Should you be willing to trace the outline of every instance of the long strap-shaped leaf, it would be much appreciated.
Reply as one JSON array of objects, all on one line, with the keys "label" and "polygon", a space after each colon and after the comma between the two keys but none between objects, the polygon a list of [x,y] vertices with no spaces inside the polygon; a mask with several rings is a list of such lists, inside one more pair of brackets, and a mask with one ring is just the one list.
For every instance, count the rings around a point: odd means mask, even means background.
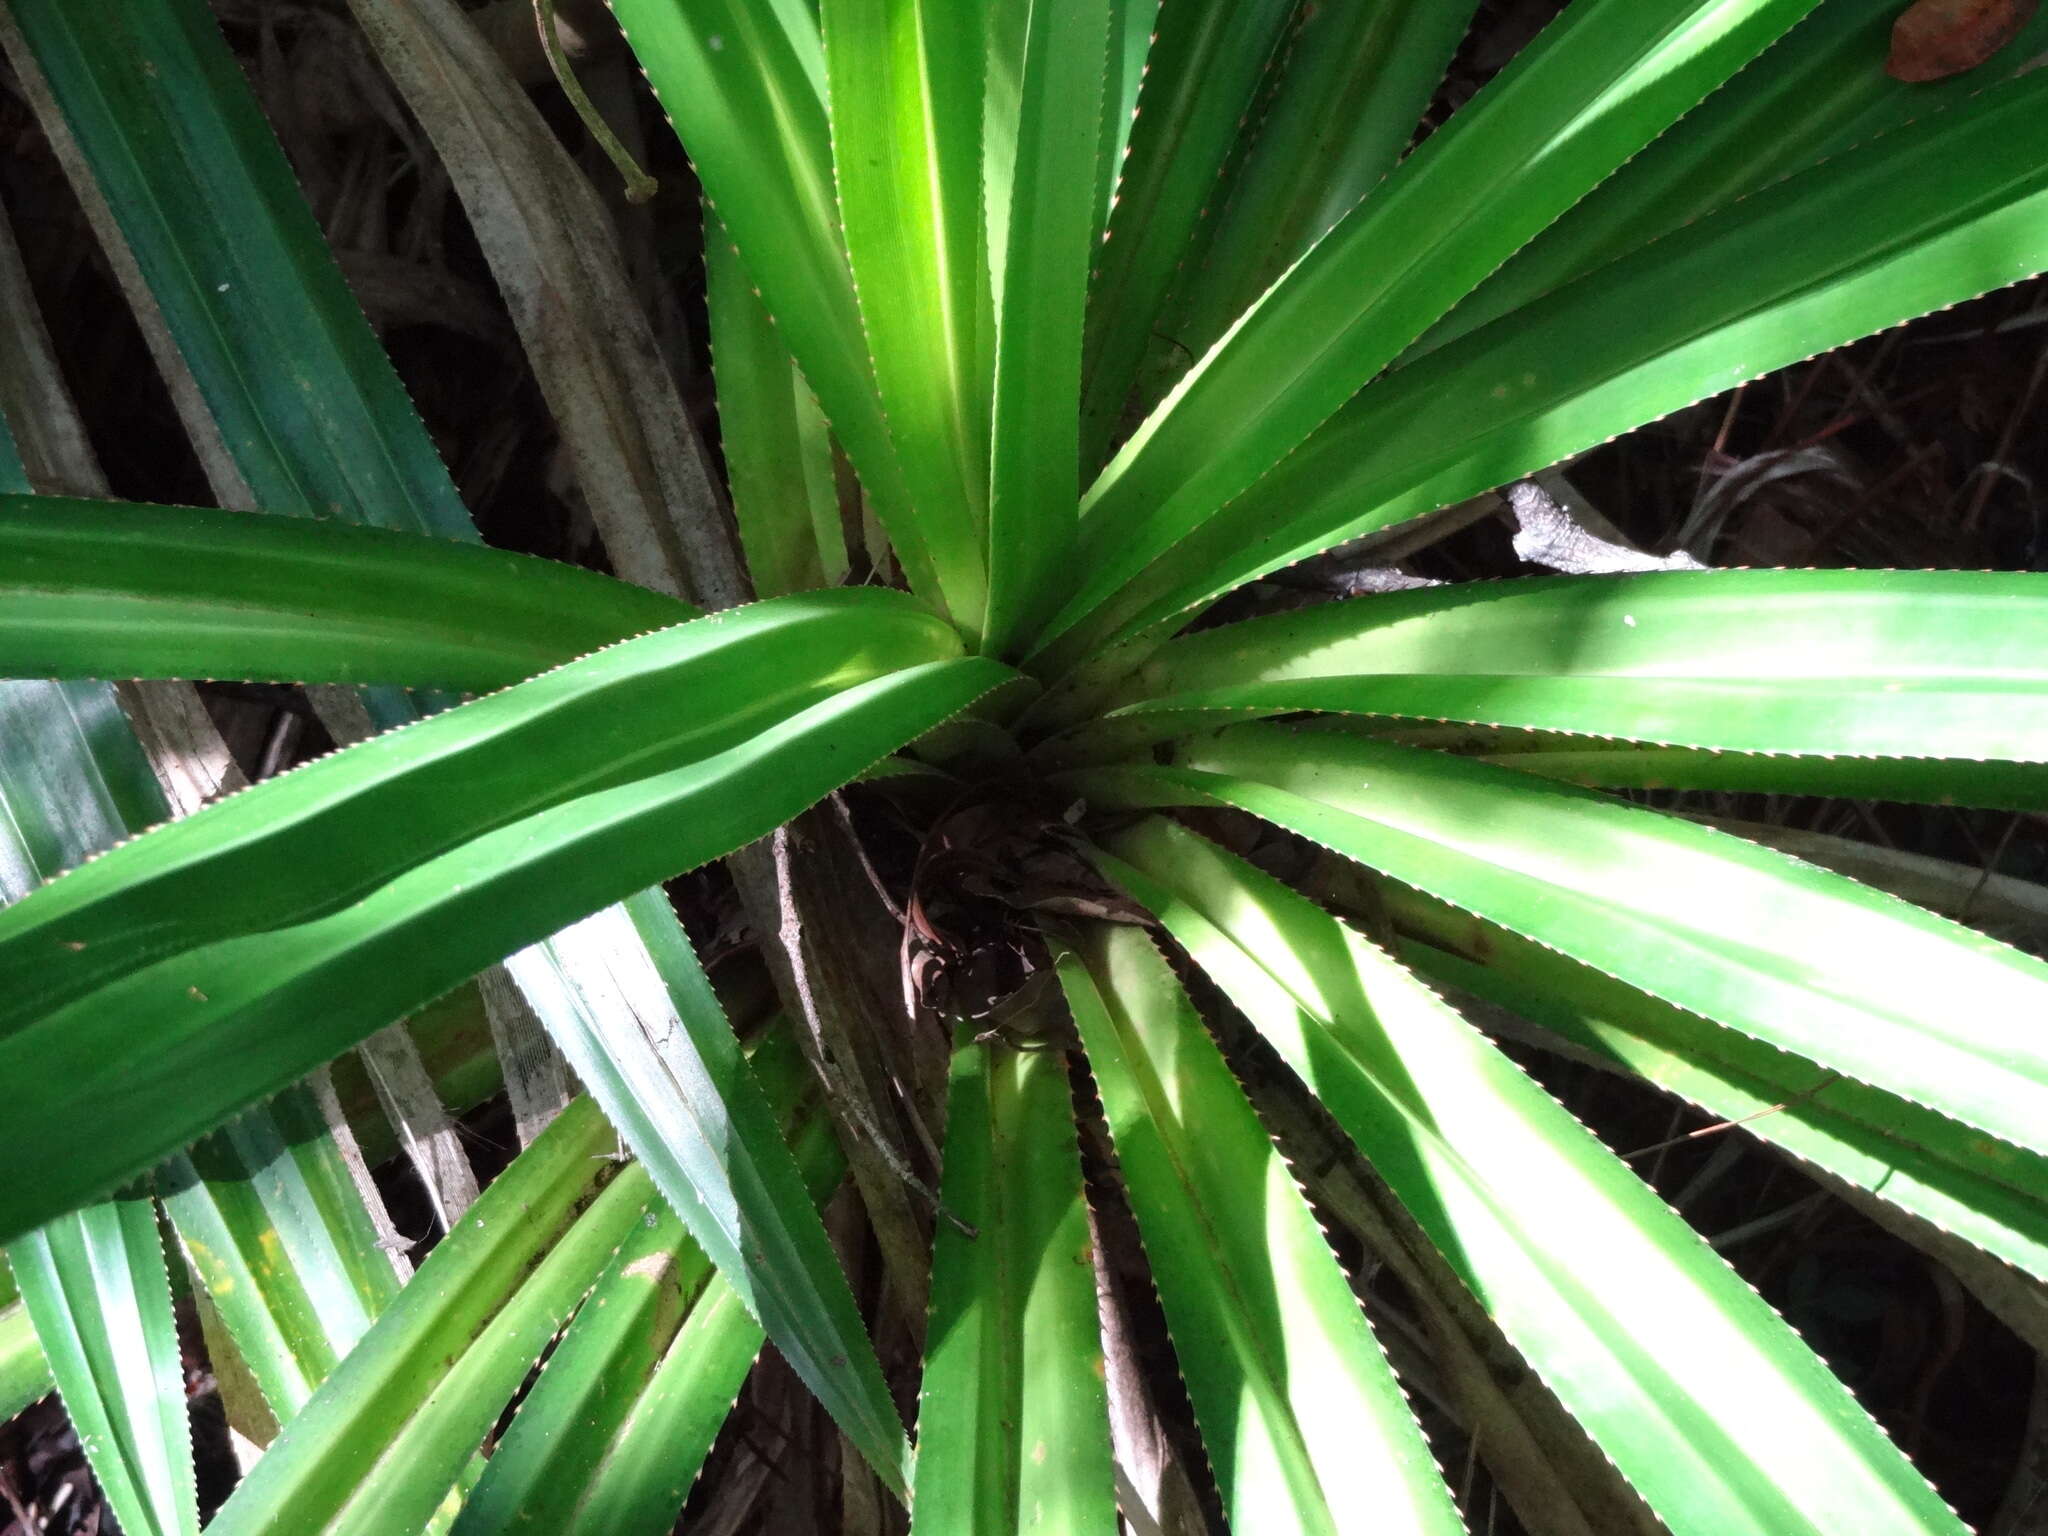
[{"label": "long strap-shaped leaf", "polygon": [[0,496],[0,673],[18,677],[220,678],[335,683],[385,683],[479,691],[501,687],[623,638],[695,617],[689,605],[575,567],[441,539],[327,522],[198,509],[26,496]]},{"label": "long strap-shaped leaf", "polygon": [[942,1224],[936,1244],[915,1472],[914,1531],[949,1536],[1014,1536],[1037,1531],[1106,1536],[1117,1527],[1095,1282],[1063,1052],[1020,1052],[967,1039],[957,1047],[952,1064],[942,1197],[971,1234]]},{"label": "long strap-shaped leaf", "polygon": [[779,599],[617,645],[530,681],[255,787],[74,872],[0,917],[0,1019],[15,1020],[174,950],[319,917],[423,861],[531,813],[714,756],[861,683],[957,652],[957,638],[900,594],[856,590]]},{"label": "long strap-shaped leaf", "polygon": [[890,440],[949,605],[963,622],[976,626],[986,603],[987,460],[990,382],[984,368],[990,317],[981,190],[982,8],[946,0],[828,0],[821,7],[835,178],[846,246]]},{"label": "long strap-shaped leaf", "polygon": [[1937,82],[1902,82],[1885,67],[1900,8],[1891,0],[1825,0],[1811,16],[1687,117],[1682,130],[1658,140],[1549,228],[1448,315],[1403,360],[1445,344],[1620,256],[1832,154],[1973,96],[2038,56],[2048,40],[2048,13],[2036,13],[1987,65]]},{"label": "long strap-shaped leaf", "polygon": [[1268,570],[1517,478],[1766,371],[2048,269],[2048,77],[2037,71],[1746,198],[1372,384],[1248,492],[1156,560],[1104,605],[1089,634],[1135,633]]},{"label": "long strap-shaped leaf", "polygon": [[2048,1167],[2042,1159],[1879,1089],[1845,1078],[1640,993],[1527,940],[1406,889],[1384,886],[1386,909],[1403,931],[1422,934],[1429,942],[1404,941],[1399,956],[1424,976],[1497,1003],[1573,1046],[1651,1081],[1769,1142],[2044,1279],[2048,1279]]},{"label": "long strap-shaped leaf", "polygon": [[1198,271],[1183,274],[1168,334],[1194,358],[1206,353],[1234,319],[1381,181],[1408,147],[1476,7],[1467,0],[1355,0],[1351,4],[1300,8],[1283,54],[1284,70],[1255,130],[1251,148],[1216,218],[1217,228]]},{"label": "long strap-shaped leaf", "polygon": [[[0,1422],[7,1421],[52,1390],[54,1384],[47,1359],[38,1341],[26,1308],[15,1292],[0,1302]],[[13,1292],[11,1277],[6,1280],[6,1292]]]},{"label": "long strap-shaped leaf", "polygon": [[[1091,613],[1116,587],[1257,481],[1502,261],[1812,8],[1816,0],[1678,0],[1648,7],[1635,0],[1578,0],[1497,79],[1269,289],[1147,420],[1089,491],[1082,510],[1086,581],[1047,633],[1057,636]],[[1058,650],[1054,664],[1086,654],[1079,634]]]},{"label": "long strap-shaped leaf", "polygon": [[1148,905],[1321,1099],[1520,1350],[1676,1534],[1771,1536],[1850,1531],[1918,1536],[1965,1529],[1828,1370],[1710,1248],[1568,1114],[1396,962],[1299,896],[1202,839],[1155,820],[1116,844],[1142,869],[1105,865]]},{"label": "long strap-shaped leaf", "polygon": [[727,235],[707,211],[706,296],[722,444],[736,524],[755,593],[764,598],[839,584],[849,571],[828,426],[808,386],[745,273]]},{"label": "long strap-shaped leaf", "polygon": [[1404,1532],[1449,1536],[1464,1529],[1422,1435],[1321,1229],[1173,973],[1143,930],[1102,925],[1056,956],[1059,973],[1095,1078],[1178,1358],[1233,1530],[1248,1533]]},{"label": "long strap-shaped leaf", "polygon": [[155,1204],[145,1189],[134,1189],[54,1220],[9,1242],[8,1251],[22,1297],[64,1403],[97,1479],[123,1529],[139,1536],[196,1536],[198,1521],[190,1432],[186,1412],[183,1370]]},{"label": "long strap-shaped leaf", "polygon": [[202,0],[136,0],[88,13],[62,0],[7,0],[5,10],[64,114],[253,503],[273,512],[328,515],[464,540],[477,536],[426,433],[333,261],[270,128]]},{"label": "long strap-shaped leaf", "polygon": [[[658,1536],[670,1530],[764,1338],[731,1287],[671,1214],[660,1213],[623,1245],[522,1405],[455,1526],[456,1536],[511,1536],[539,1526],[577,1536]],[[821,1203],[840,1182],[845,1163],[824,1116],[814,1116],[795,1133],[793,1149],[813,1204]],[[770,1096],[787,1105],[795,1078],[807,1072],[785,1030],[753,1057],[755,1068],[780,1080]]]},{"label": "long strap-shaped leaf", "polygon": [[[1075,545],[1081,470],[1078,420],[1082,337],[1090,257],[1097,218],[1095,170],[1102,148],[1094,117],[1081,109],[1104,94],[1103,62],[1112,20],[1110,0],[1021,0],[1025,17],[1014,124],[1003,125],[1014,138],[1014,153],[1003,161],[1008,180],[988,189],[989,201],[1008,200],[996,224],[1006,242],[997,258],[1004,274],[997,313],[987,548],[989,599],[983,642],[991,653],[1005,654],[1049,612]],[[991,120],[1000,108],[993,90],[987,106]]]},{"label": "long strap-shaped leaf", "polygon": [[613,1132],[591,1102],[579,1099],[498,1176],[242,1482],[208,1529],[225,1533],[410,1533],[423,1528],[555,1332],[565,1322],[655,1194],[643,1171],[629,1165],[606,1185]]},{"label": "long strap-shaped leaf", "polygon": [[[24,1382],[54,1381],[101,1487],[122,1527],[141,1536],[186,1536],[197,1531],[196,1485],[181,1356],[155,1205],[145,1185],[64,1215],[9,1240],[7,1252],[32,1334],[15,1369]],[[106,685],[0,682],[0,903],[18,901],[37,883],[163,814],[161,796],[138,745]]]},{"label": "long strap-shaped leaf", "polygon": [[1085,472],[1094,473],[1113,444],[1132,384],[1176,275],[1217,186],[1218,175],[1241,138],[1263,71],[1279,45],[1294,6],[1277,0],[1176,0],[1158,7],[1157,35],[1147,53],[1133,118],[1128,125],[1128,159],[1114,168],[1120,175],[1091,285],[1082,407],[1082,449]]},{"label": "long strap-shaped leaf", "polygon": [[[338,910],[318,856],[332,847],[315,836],[268,888],[278,907],[304,920],[232,934],[205,920],[185,930],[213,929],[196,947],[184,947],[163,911],[106,948],[141,964],[96,964],[91,984],[58,1007],[50,992],[0,1030],[0,1073],[50,1089],[0,1127],[0,1159],[23,1173],[0,1193],[0,1234],[12,1235],[116,1181],[479,969],[570,920],[759,837],[882,757],[964,707],[1006,675],[993,662],[934,662],[854,687],[714,755],[566,799],[437,854],[402,862]],[[15,931],[0,946],[15,957],[92,957],[58,932]],[[146,863],[161,832],[129,846]],[[146,1020],[148,1051],[135,1050],[131,1033]],[[87,870],[130,861],[116,851]],[[31,916],[41,897],[12,910]]]},{"label": "long strap-shaped leaf", "polygon": [[1074,775],[1078,787],[1106,804],[1229,804],[1245,808],[1661,998],[2037,1152],[2048,1151],[2048,1048],[2031,1022],[2048,1002],[2048,964],[1857,883],[1696,824],[1479,762],[1379,742],[1261,725],[1236,728],[1184,754],[1180,767],[1100,770]]},{"label": "long strap-shaped leaf", "polygon": [[[551,945],[514,955],[508,966],[527,994],[545,1006],[556,1042],[734,1291],[777,1343],[784,1357],[873,1465],[900,1493],[908,1451],[902,1427],[849,1288],[771,1110],[690,944],[673,920],[664,892],[646,892],[561,934]],[[610,991],[603,999],[588,995],[601,981]]]},{"label": "long strap-shaped leaf", "polygon": [[1108,700],[1113,725],[1078,731],[1067,750],[1136,746],[1150,715],[1171,715],[1160,730],[1185,735],[1201,710],[1216,722],[1254,712],[1333,711],[1513,727],[1728,751],[1909,758],[1938,742],[1945,756],[2027,762],[2048,760],[2048,578],[2028,573],[1768,571],[1666,572],[1476,583],[1363,598],[1205,631],[1165,645]]},{"label": "long strap-shaped leaf", "polygon": [[1588,743],[1581,738],[1502,737],[1483,753],[1486,760],[1551,778],[1602,788],[1693,789],[1867,798],[2017,810],[2048,810],[2048,780],[2031,764],[2016,765],[1996,760],[1943,758],[1883,759],[1799,757],[1680,748]]},{"label": "long strap-shaped leaf", "polygon": [[720,221],[738,245],[744,267],[844,445],[888,530],[913,590],[952,602],[890,443],[837,217],[825,103],[825,65],[815,12],[799,0],[621,0],[614,10],[657,96],[673,120]]},{"label": "long strap-shaped leaf", "polygon": [[307,1088],[296,1086],[271,1103],[250,1111],[174,1158],[158,1176],[157,1190],[195,1272],[279,1423],[290,1421],[399,1289],[399,1283]]}]

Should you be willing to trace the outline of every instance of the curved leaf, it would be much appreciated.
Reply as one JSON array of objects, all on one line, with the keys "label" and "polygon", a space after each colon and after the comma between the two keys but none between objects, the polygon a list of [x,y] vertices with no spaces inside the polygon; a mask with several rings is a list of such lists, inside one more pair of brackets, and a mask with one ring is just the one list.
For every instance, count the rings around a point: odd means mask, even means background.
[{"label": "curved leaf", "polygon": [[1153,909],[1332,1113],[1521,1352],[1675,1534],[1774,1536],[1849,1530],[1916,1536],[1965,1529],[1822,1363],[1741,1279],[1584,1128],[1400,965],[1297,894],[1192,834],[1153,820],[1116,843],[1141,870],[1106,861],[1104,868]]},{"label": "curved leaf", "polygon": [[1184,753],[1179,767],[1095,770],[1071,776],[1099,804],[1231,804],[1251,811],[1664,1000],[1952,1117],[2034,1152],[2048,1152],[2048,1047],[2032,1024],[2048,1000],[2048,964],[1842,877],[1702,826],[1487,764],[1363,739],[1258,725],[1235,728]]},{"label": "curved leaf", "polygon": [[626,637],[696,617],[687,604],[575,567],[441,539],[336,523],[211,510],[25,496],[0,496],[0,672],[17,677],[219,678],[334,683],[383,683],[479,691],[501,687]]},{"label": "curved leaf", "polygon": [[1145,931],[1099,924],[1055,959],[1096,1082],[1179,1361],[1232,1527],[1243,1533],[1397,1532],[1452,1536],[1464,1529],[1428,1447],[1316,1219],[1173,974]]},{"label": "curved leaf", "polygon": [[1681,1096],[1718,1117],[2041,1278],[2048,1279],[2048,1166],[2044,1160],[1877,1088],[1843,1077],[1640,993],[1538,945],[1401,888],[1388,888],[1385,909],[1403,929],[1424,934],[1431,942],[1403,942],[1399,957],[1432,982],[1454,986],[1506,1008],[1566,1043]]},{"label": "curved leaf", "polygon": [[1899,8],[1893,0],[1826,0],[1811,15],[1687,117],[1683,130],[1658,140],[1547,229],[1462,302],[1403,358],[1404,364],[1788,174],[1981,92],[1994,80],[2017,72],[2048,43],[2048,12],[2034,15],[1996,63],[1940,82],[1906,83],[1885,69]]},{"label": "curved leaf", "polygon": [[[700,759],[561,798],[436,854],[422,845],[337,908],[337,845],[279,824],[254,840],[290,868],[262,889],[276,911],[297,913],[237,934],[208,912],[150,913],[152,883],[123,883],[102,915],[120,916],[129,938],[103,943],[106,956],[55,989],[46,985],[0,1029],[0,1073],[38,1087],[32,1105],[0,1126],[0,1160],[21,1172],[0,1194],[0,1233],[13,1234],[107,1186],[477,970],[568,921],[758,837],[1002,681],[1004,669],[988,661],[930,662],[859,685]],[[50,955],[93,957],[40,922],[0,940],[0,953],[52,981]],[[217,810],[174,825],[88,867],[138,870],[155,862],[154,846],[179,828],[204,824]],[[12,910],[33,917],[38,903],[63,890],[62,882]],[[129,1043],[139,1020],[152,1031],[147,1053]],[[411,824],[417,841],[437,822],[431,809]],[[460,719],[471,705],[433,721]]]}]

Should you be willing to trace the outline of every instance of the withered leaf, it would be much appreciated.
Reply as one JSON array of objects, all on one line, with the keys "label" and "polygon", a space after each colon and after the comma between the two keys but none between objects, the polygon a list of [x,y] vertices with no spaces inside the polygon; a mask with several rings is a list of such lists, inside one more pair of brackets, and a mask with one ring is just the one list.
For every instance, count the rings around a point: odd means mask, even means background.
[{"label": "withered leaf", "polygon": [[1919,83],[1943,79],[1978,67],[2009,43],[2038,9],[2039,0],[1917,0],[1895,22],[1887,72],[1900,81]]}]

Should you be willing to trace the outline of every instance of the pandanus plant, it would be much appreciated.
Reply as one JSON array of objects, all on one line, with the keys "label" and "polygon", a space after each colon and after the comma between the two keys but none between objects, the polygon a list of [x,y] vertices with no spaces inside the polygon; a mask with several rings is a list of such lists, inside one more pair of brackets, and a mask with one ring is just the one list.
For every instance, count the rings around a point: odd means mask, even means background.
[{"label": "pandanus plant", "polygon": [[[1329,550],[1384,564],[1435,515],[1766,371],[2048,269],[2048,71],[2027,72],[2048,17],[1969,75],[1907,85],[1883,69],[1898,0],[1575,0],[1478,93],[1416,142],[1473,0],[615,0],[617,20],[700,178],[724,487],[711,479],[591,190],[451,0],[350,0],[357,22],[449,169],[517,322],[618,577],[483,548],[202,0],[4,0],[0,39],[144,326],[224,511],[106,502],[7,252],[0,579],[0,920],[0,1226],[20,1299],[0,1315],[6,1409],[54,1381],[130,1536],[198,1527],[160,1211],[254,1461],[209,1526],[222,1532],[659,1531],[670,1527],[766,1337],[839,1425],[849,1506],[935,1536],[1105,1532],[1150,1520],[1125,1435],[1150,1390],[1102,1341],[1128,1279],[1099,1263],[1111,1224],[1142,1245],[1221,1513],[1239,1532],[1456,1532],[1456,1504],[1325,1228],[1398,1274],[1428,1325],[1427,1368],[1531,1531],[1956,1532],[1960,1521],[1790,1326],[1466,1014],[1659,1087],[1761,1137],[1959,1268],[2024,1291],[2048,1272],[2048,965],[1846,876],[1645,802],[1644,788],[1833,794],[2040,812],[2048,800],[2048,576],[1935,572],[1674,569],[1384,591],[1245,617],[1241,588]],[[486,1189],[445,1195],[446,1234],[409,1281],[323,1064],[382,1041],[388,1101],[420,1057],[395,1021],[482,994],[526,1147]],[[236,792],[183,679],[310,684],[349,747]],[[743,1046],[661,884],[726,859],[780,984],[780,1017]],[[881,1278],[862,1309],[818,1214],[850,1164]],[[879,949],[847,912],[890,903]]]}]

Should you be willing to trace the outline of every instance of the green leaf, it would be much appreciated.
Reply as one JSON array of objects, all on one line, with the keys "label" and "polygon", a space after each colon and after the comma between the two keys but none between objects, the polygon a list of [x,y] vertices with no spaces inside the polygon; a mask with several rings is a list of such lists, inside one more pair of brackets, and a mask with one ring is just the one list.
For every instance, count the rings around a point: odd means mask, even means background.
[{"label": "green leaf", "polygon": [[755,592],[763,598],[840,584],[849,570],[828,427],[816,401],[762,305],[722,227],[708,223],[705,250],[708,310],[719,422],[734,514]]},{"label": "green leaf", "polygon": [[176,950],[319,918],[425,861],[534,813],[713,758],[897,668],[942,660],[957,652],[958,640],[944,624],[899,593],[857,590],[783,598],[622,643],[528,682],[257,786],[93,863],[0,916],[0,976],[9,990],[0,1018],[13,1021]]},{"label": "green leaf", "polygon": [[253,1109],[172,1159],[158,1175],[158,1192],[195,1272],[280,1424],[290,1421],[396,1294],[400,1283],[308,1089],[293,1086],[273,1102]]},{"label": "green leaf", "polygon": [[1294,7],[1288,0],[1181,0],[1156,7],[1157,32],[1144,59],[1134,118],[1127,123],[1128,157],[1112,167],[1119,176],[1091,287],[1085,348],[1081,454],[1088,473],[1100,466],[1117,436],[1133,382],[1190,241],[1217,186],[1220,171],[1238,144],[1262,74],[1276,51]]},{"label": "green leaf", "polygon": [[825,67],[815,12],[798,0],[621,0],[613,9],[658,98],[678,131],[718,218],[738,245],[745,270],[852,461],[888,532],[912,588],[936,601],[956,597],[941,586],[934,552],[892,449],[838,221],[825,104]]},{"label": "green leaf", "polygon": [[1100,924],[1055,958],[1112,1133],[1120,1168],[1227,1514],[1237,1532],[1424,1532],[1447,1536],[1464,1530],[1424,1439],[1318,1223],[1170,968],[1141,929]]},{"label": "green leaf", "polygon": [[1239,314],[1380,183],[1406,150],[1477,8],[1470,0],[1354,0],[1299,9],[1281,57],[1285,65],[1215,222],[1217,227],[1198,269],[1183,274],[1168,333],[1189,362],[1207,352]]},{"label": "green leaf", "polygon": [[1552,778],[1603,788],[1692,789],[1866,798],[2017,810],[2048,810],[2048,780],[2034,766],[1993,760],[1922,757],[1907,759],[1808,758],[1647,746],[1591,744],[1577,738],[1545,739],[1504,736],[1485,753],[1487,761]]},{"label": "green leaf", "polygon": [[[669,1531],[765,1336],[669,1210],[649,1208],[649,1223],[631,1233],[551,1356],[455,1525],[456,1536],[493,1536],[543,1527],[579,1536],[658,1536]],[[845,1165],[825,1119],[814,1115],[796,1134],[794,1150],[814,1202],[822,1202],[838,1186]],[[807,1072],[785,1030],[763,1047],[781,1059],[785,1080]]]},{"label": "green leaf", "polygon": [[126,0],[118,8],[87,13],[63,0],[6,0],[5,10],[51,90],[131,253],[252,503],[272,512],[321,515],[458,539],[478,537],[439,457],[336,266],[275,137],[203,0]]},{"label": "green leaf", "polygon": [[1100,770],[1071,777],[1098,805],[1211,803],[1242,807],[1664,1000],[2039,1153],[2047,1150],[2048,1050],[2030,1024],[2048,1000],[2048,964],[1842,877],[1696,824],[1479,762],[1333,734],[1249,725],[1184,752],[1178,767]]},{"label": "green leaf", "polygon": [[1271,287],[1142,425],[1083,498],[1083,555],[1087,579],[1047,632],[1063,638],[1045,665],[1070,666],[1104,637],[1099,622],[1076,629],[1115,589],[1253,485],[1502,261],[1812,8],[1816,0],[1681,0],[1650,7],[1633,0],[1580,0]]},{"label": "green leaf", "polygon": [[2022,573],[1756,570],[1661,572],[1465,584],[1359,598],[1204,631],[1167,643],[1107,700],[1108,723],[1073,732],[1060,750],[1130,753],[1154,740],[1258,713],[1325,711],[1513,727],[1726,751],[1827,756],[1912,757],[1937,744],[1945,756],[2041,763],[2048,746],[2048,577]]},{"label": "green leaf", "polygon": [[1385,886],[1385,908],[1403,930],[1421,933],[1430,942],[1404,942],[1400,957],[1432,982],[1458,987],[1516,1013],[1574,1047],[1659,1085],[1744,1130],[2041,1278],[2048,1279],[2048,1167],[2043,1160],[1877,1088],[1844,1078],[1652,998],[1538,945],[1399,887]]},{"label": "green leaf", "polygon": [[1283,886],[1192,834],[1153,820],[1116,843],[1141,868],[1104,866],[1158,915],[1337,1119],[1517,1348],[1676,1535],[1963,1532],[1964,1528],[1822,1363],[1742,1280],[1581,1125],[1391,958]]},{"label": "green leaf", "polygon": [[827,0],[820,6],[836,185],[847,251],[890,441],[949,608],[965,624],[976,625],[987,603],[988,432],[991,384],[982,367],[990,323],[980,180],[983,40],[979,7],[950,0]]},{"label": "green leaf", "polygon": [[190,1431],[186,1411],[183,1370],[155,1206],[146,1189],[136,1189],[61,1217],[9,1241],[8,1257],[53,1377],[99,1484],[124,1531],[140,1536],[197,1536],[198,1521]]},{"label": "green leaf", "polygon": [[[1112,20],[1109,0],[1028,0],[1017,92],[1013,153],[1004,165],[1007,181],[989,189],[990,203],[1009,198],[995,225],[1005,238],[996,333],[987,562],[990,595],[983,642],[991,653],[1006,654],[1050,609],[1057,590],[1067,579],[1076,535],[1081,470],[1078,422],[1083,322],[1098,209],[1093,199],[1100,140],[1094,118],[1078,109],[1103,93],[1103,62]],[[988,113],[999,110],[992,92]]]},{"label": "green leaf", "polygon": [[1094,1266],[1063,1052],[978,1044],[964,1028],[951,1067],[942,1200],[973,1235],[941,1222],[936,1241],[915,1470],[914,1530],[949,1536],[1016,1536],[1019,1532],[1112,1533],[1117,1525]]},{"label": "green leaf", "polygon": [[16,1299],[0,1305],[0,1422],[4,1422],[51,1391],[54,1385],[47,1359],[37,1339],[25,1305]]},{"label": "green leaf", "polygon": [[534,1363],[646,1210],[655,1192],[643,1171],[628,1165],[597,1194],[611,1164],[612,1131],[589,1100],[577,1100],[495,1179],[237,1488],[207,1529],[225,1536],[418,1532],[445,1497]]},{"label": "green leaf", "polygon": [[[786,599],[644,638],[287,775],[125,846],[0,915],[0,969],[27,982],[0,1028],[0,1071],[36,1088],[34,1107],[0,1126],[0,1158],[23,1173],[0,1194],[0,1234],[10,1235],[104,1188],[500,957],[574,918],[751,841],[972,701],[1009,675],[992,661],[936,660],[858,682],[871,643],[901,662],[958,644],[941,624],[898,606],[902,622],[781,625],[797,612],[882,615],[871,592]],[[724,647],[768,631],[809,656],[795,659],[781,645]],[[139,1020],[152,1031],[147,1054],[130,1043]],[[689,708],[692,671],[709,692]],[[452,772],[453,794],[431,786]]]},{"label": "green leaf", "polygon": [[0,670],[19,677],[191,677],[342,683],[390,683],[477,691],[501,687],[617,640],[695,617],[689,605],[575,567],[441,539],[327,522],[220,511],[0,494]]},{"label": "green leaf", "polygon": [[2048,269],[2048,80],[2038,71],[1770,187],[1431,354],[1367,387],[1262,481],[1171,549],[1147,549],[1150,568],[1128,579],[1089,624],[1088,635],[1135,634],[1262,573],[1515,479],[1693,402],[1825,349]]},{"label": "green leaf", "polygon": [[1965,101],[2038,55],[2048,40],[2048,13],[2037,13],[1989,64],[1939,82],[1903,83],[1886,70],[1892,30],[1901,10],[1894,0],[1826,0],[1811,15],[1687,117],[1682,132],[1665,135],[1523,249],[1412,348],[1404,363],[1536,300],[1544,294],[1778,180],[1911,121]]},{"label": "green leaf", "polygon": [[[909,1448],[856,1303],[769,1106],[690,945],[674,921],[666,895],[658,890],[631,897],[622,917],[608,912],[560,935],[554,944],[513,957],[512,973],[543,1013],[558,1047],[638,1155],[669,1202],[791,1366],[884,1479],[900,1491]],[[625,1006],[608,1006],[584,993],[606,973]],[[641,959],[635,931],[653,964]]]}]

